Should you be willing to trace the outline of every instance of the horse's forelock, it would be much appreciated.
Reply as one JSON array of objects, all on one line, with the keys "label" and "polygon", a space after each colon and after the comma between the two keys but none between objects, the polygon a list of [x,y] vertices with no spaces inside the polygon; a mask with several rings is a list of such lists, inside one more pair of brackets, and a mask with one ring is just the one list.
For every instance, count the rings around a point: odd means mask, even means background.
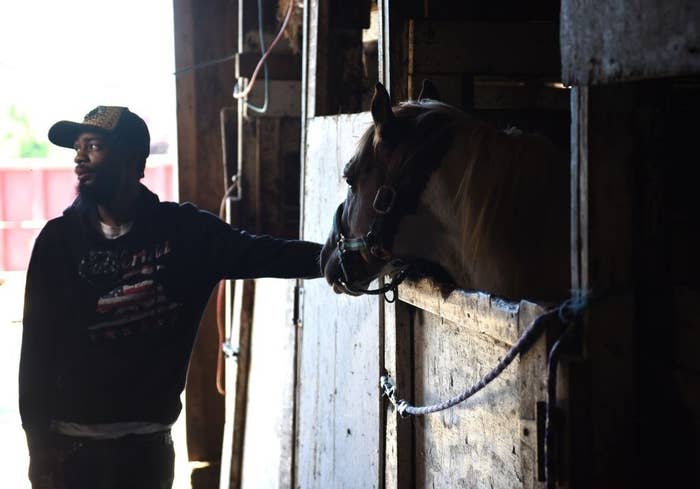
[{"label": "horse's forelock", "polygon": [[464,113],[453,107],[438,101],[431,100],[417,101],[408,100],[394,108],[395,119],[385,127],[381,127],[378,131],[375,125],[369,126],[358,141],[356,152],[345,167],[345,176],[353,177],[363,173],[368,170],[376,154],[377,147],[383,142],[387,142],[392,146],[399,146],[409,142],[415,142],[432,134],[438,133],[450,126],[455,118],[466,117]]},{"label": "horse's forelock", "polygon": [[368,167],[371,160],[370,155],[374,150],[374,135],[375,133],[374,126],[370,126],[363,134],[360,138],[357,143],[355,154],[351,158],[345,167],[344,172],[344,176],[347,178],[362,173]]}]

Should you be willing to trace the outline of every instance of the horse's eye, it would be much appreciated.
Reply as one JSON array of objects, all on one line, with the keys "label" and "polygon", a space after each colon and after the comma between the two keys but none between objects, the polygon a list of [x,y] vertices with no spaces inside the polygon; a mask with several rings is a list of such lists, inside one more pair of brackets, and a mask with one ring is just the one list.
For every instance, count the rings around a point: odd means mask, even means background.
[{"label": "horse's eye", "polygon": [[353,179],[346,177],[345,177],[347,185],[351,188],[350,189],[354,194],[355,190],[355,182]]}]

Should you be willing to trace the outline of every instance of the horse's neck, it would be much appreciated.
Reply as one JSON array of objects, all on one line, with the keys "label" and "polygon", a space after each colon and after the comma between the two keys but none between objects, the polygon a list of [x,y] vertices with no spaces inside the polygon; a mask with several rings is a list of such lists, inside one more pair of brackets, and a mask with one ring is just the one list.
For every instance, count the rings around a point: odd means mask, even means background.
[{"label": "horse's neck", "polygon": [[458,127],[452,146],[443,159],[440,165],[430,177],[426,186],[420,197],[417,212],[404,218],[400,224],[394,249],[397,256],[406,257],[418,257],[436,263],[452,275],[454,280],[462,284],[469,281],[470,270],[464,258],[464,239],[463,224],[466,220],[464,214],[467,210],[461,201],[461,193],[470,189],[472,177],[468,173],[478,155],[473,146],[465,143],[485,136],[469,125],[465,127]]},{"label": "horse's neck", "polygon": [[565,161],[558,161],[551,144],[541,138],[528,135],[507,136],[479,123],[466,122],[457,132],[452,146],[431,178],[421,196],[417,213],[400,225],[398,237],[403,243],[407,254],[413,254],[438,264],[463,288],[478,288],[511,298],[528,296],[535,298],[553,297],[568,286],[568,242],[567,177]]}]

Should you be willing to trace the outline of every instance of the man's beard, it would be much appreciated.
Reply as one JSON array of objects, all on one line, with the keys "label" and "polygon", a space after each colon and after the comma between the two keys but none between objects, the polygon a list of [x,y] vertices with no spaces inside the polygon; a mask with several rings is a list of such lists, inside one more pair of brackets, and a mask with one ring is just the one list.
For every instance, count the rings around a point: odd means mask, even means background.
[{"label": "man's beard", "polygon": [[80,196],[86,201],[97,204],[103,204],[111,202],[116,196],[119,190],[117,182],[119,181],[117,175],[110,175],[107,171],[98,172],[93,176],[92,182],[88,184],[81,182],[78,183],[77,190]]}]

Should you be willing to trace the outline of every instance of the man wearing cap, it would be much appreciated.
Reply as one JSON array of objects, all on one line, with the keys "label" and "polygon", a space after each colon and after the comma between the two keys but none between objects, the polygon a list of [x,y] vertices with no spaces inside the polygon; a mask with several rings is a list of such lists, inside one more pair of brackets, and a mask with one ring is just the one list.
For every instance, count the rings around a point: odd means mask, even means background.
[{"label": "man wearing cap", "polygon": [[74,149],[79,195],[63,215],[48,222],[36,240],[27,274],[20,372],[20,411],[30,450],[30,477],[34,488],[171,488],[174,459],[170,428],[179,415],[189,358],[201,316],[213,288],[219,280],[263,277],[312,278],[321,276],[318,260],[321,244],[250,235],[191,205],[163,202],[140,183],[149,151],[149,132],[143,120],[126,108],[100,106],[88,113],[82,123],[60,121],[48,131],[52,143]]}]

